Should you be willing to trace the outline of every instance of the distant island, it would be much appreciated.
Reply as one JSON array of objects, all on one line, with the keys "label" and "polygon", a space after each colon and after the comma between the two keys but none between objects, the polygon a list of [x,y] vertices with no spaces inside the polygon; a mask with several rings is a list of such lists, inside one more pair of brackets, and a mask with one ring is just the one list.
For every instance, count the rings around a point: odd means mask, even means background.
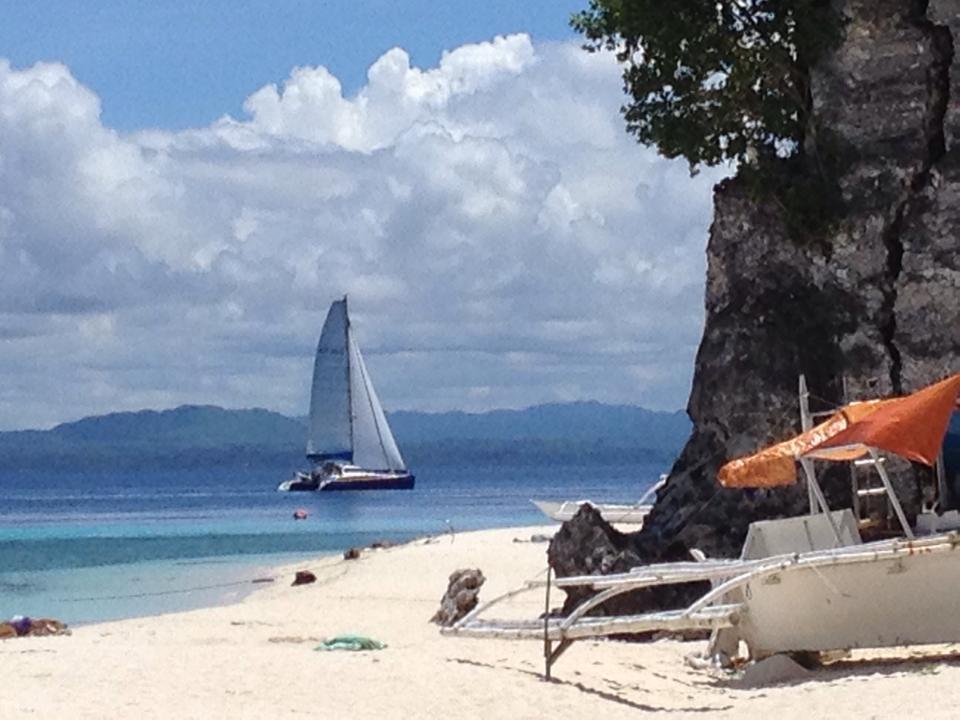
[{"label": "distant island", "polygon": [[[187,405],[168,410],[110,413],[59,425],[51,429],[0,432],[0,461],[6,471],[166,468],[209,466],[296,466],[303,463],[306,421],[263,409],[225,409],[220,407]],[[620,464],[634,462],[658,462],[667,467],[689,436],[690,422],[684,412],[657,412],[634,406],[606,405],[595,401],[540,405],[520,410],[498,410],[481,413],[450,412],[434,413],[399,411],[388,416],[409,466],[423,464]]]}]

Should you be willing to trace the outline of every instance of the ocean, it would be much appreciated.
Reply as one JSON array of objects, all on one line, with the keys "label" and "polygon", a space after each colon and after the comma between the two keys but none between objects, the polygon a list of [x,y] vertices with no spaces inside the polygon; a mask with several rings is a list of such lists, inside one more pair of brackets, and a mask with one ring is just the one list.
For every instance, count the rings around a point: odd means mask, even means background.
[{"label": "ocean", "polygon": [[[417,467],[415,490],[324,493],[276,493],[274,487],[290,473],[284,468],[205,468],[188,471],[67,473],[35,472],[0,474],[0,620],[19,615],[53,617],[74,624],[178,611],[236,600],[257,587],[253,579],[265,577],[274,565],[302,561],[379,541],[402,542],[416,537],[488,528],[549,523],[529,499],[591,499],[601,502],[635,502],[667,468],[655,465]],[[309,518],[298,522],[291,516],[296,508],[308,510]]]}]

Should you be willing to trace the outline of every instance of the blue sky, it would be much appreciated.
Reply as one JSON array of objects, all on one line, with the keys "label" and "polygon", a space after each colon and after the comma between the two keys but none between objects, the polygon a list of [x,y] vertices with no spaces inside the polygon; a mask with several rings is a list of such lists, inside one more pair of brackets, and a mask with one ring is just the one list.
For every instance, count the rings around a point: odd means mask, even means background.
[{"label": "blue sky", "polygon": [[536,41],[572,39],[574,35],[567,22],[570,14],[586,6],[586,0],[479,0],[446,2],[422,0],[231,0],[33,0],[4,3],[0,33],[0,54],[20,68],[44,59],[67,63],[76,77],[102,97],[104,123],[121,131],[152,127],[179,129],[209,124],[225,113],[237,115],[250,89],[283,80],[296,65],[323,65],[341,80],[346,94],[353,94],[365,81],[367,68],[389,48],[403,46],[417,67],[435,66],[444,50],[510,33],[527,32]]},{"label": "blue sky", "polygon": [[692,179],[684,162],[668,161],[636,143],[623,129],[621,70],[611,55],[585,53],[566,22],[580,4],[560,2],[214,2],[61,2],[6,3],[0,24],[0,394],[0,429],[42,427],[96,413],[203,403],[305,414],[313,349],[330,301],[348,292],[357,335],[386,410],[479,410],[588,399],[672,410],[685,405],[703,321],[704,253],[711,213],[711,189],[723,173],[706,170]]}]

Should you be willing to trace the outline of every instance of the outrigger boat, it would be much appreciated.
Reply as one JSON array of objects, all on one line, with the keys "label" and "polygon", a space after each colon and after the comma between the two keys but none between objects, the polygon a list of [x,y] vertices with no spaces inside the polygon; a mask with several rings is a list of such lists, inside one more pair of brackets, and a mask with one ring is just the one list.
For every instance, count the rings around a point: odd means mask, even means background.
[{"label": "outrigger boat", "polygon": [[563,501],[531,500],[534,505],[546,516],[558,522],[565,522],[571,519],[579,510],[582,505],[588,504],[598,510],[606,521],[612,524],[621,524],[642,525],[653,506],[649,501],[666,482],[666,475],[662,475],[657,483],[648,489],[635,504],[623,504],[597,503],[589,500]]},{"label": "outrigger boat", "polygon": [[[956,597],[960,589],[960,536],[956,513],[921,512],[915,529],[908,522],[880,453],[884,452],[935,467],[953,413],[960,408],[960,373],[905,397],[848,404],[815,428],[804,417],[804,432],[791,439],[725,465],[718,474],[721,486],[739,488],[768,488],[796,483],[799,462],[810,494],[811,512],[805,516],[752,523],[740,558],[648,565],[618,575],[567,577],[533,582],[477,608],[444,633],[464,636],[542,639],[548,678],[554,662],[576,639],[653,631],[713,630],[707,656],[734,658],[742,644],[753,661],[778,653],[818,652],[960,641],[960,624],[956,617]],[[831,512],[813,470],[813,460],[848,461],[876,473],[881,485],[855,489],[855,508],[859,499],[885,497],[903,537],[863,543],[857,518],[849,508]],[[636,589],[709,580],[712,588],[686,608],[624,616],[590,615],[611,598]],[[530,620],[484,620],[491,608],[522,592],[545,591],[548,608],[550,588],[589,587],[598,591],[566,617],[546,617]]]}]

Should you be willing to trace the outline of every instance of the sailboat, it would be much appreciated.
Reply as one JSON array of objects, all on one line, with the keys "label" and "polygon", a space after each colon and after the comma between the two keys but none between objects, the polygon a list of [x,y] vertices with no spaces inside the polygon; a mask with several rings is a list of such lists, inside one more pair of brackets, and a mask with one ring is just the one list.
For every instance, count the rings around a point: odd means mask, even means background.
[{"label": "sailboat", "polygon": [[395,489],[413,489],[415,477],[407,470],[368,373],[360,350],[354,339],[348,312],[347,296],[331,304],[318,343],[313,374],[306,455],[312,466],[310,472],[297,472],[293,478],[280,484],[278,491],[317,491]]}]

